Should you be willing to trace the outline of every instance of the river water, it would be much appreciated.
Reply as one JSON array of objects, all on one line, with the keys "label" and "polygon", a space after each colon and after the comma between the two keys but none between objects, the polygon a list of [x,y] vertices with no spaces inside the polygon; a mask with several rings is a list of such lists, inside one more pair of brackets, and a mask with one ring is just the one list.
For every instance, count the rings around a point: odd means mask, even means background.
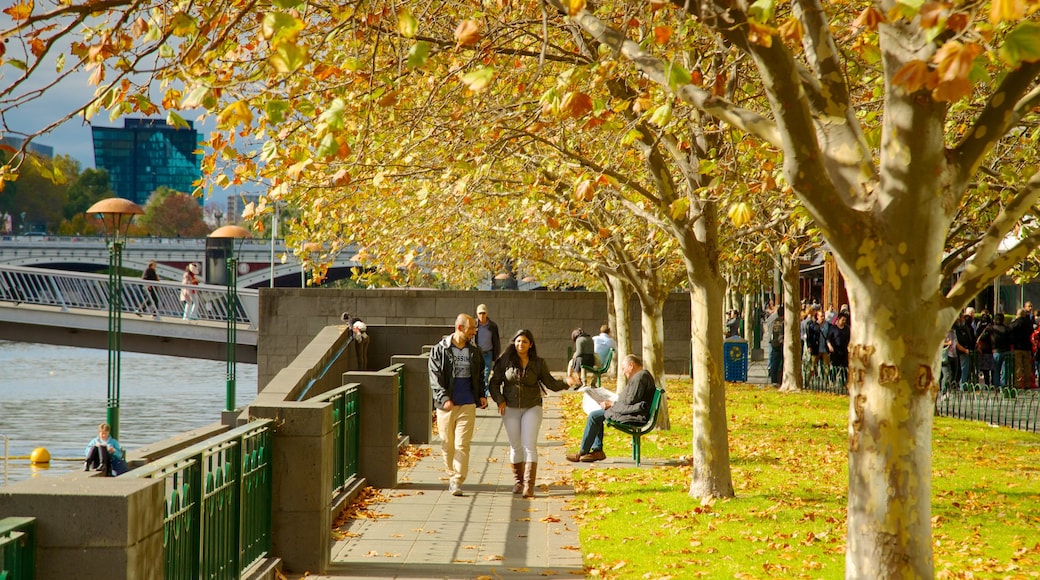
[{"label": "river water", "polygon": [[[106,420],[107,388],[107,350],[0,341],[0,485],[32,477],[82,468],[83,449],[96,434],[98,424]],[[226,399],[226,362],[122,352],[119,441],[128,451],[182,432],[219,421]],[[256,364],[238,363],[236,377],[236,397],[238,408],[251,402],[257,390]],[[26,458],[37,447],[45,447],[53,457],[50,467],[32,466]],[[3,456],[5,435],[8,441],[6,473]]]}]

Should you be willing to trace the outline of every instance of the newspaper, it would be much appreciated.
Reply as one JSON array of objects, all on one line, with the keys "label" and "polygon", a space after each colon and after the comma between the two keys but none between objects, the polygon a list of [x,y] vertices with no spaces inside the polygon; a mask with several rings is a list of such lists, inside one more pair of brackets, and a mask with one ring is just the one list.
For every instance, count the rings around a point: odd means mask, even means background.
[{"label": "newspaper", "polygon": [[608,400],[612,402],[618,400],[618,395],[606,388],[600,387],[583,386],[577,390],[583,393],[583,410],[588,414],[598,409],[602,409],[601,403]]}]

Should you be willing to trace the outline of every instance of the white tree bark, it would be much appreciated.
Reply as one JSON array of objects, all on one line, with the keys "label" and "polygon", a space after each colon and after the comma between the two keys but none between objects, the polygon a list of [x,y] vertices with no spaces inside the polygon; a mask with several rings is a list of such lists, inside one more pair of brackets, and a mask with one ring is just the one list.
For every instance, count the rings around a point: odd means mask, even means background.
[{"label": "white tree bark", "polygon": [[797,257],[784,252],[780,257],[781,278],[783,289],[783,302],[785,310],[784,324],[785,334],[783,346],[783,369],[780,392],[795,392],[802,389],[802,347],[800,337],[800,306],[799,263]]}]

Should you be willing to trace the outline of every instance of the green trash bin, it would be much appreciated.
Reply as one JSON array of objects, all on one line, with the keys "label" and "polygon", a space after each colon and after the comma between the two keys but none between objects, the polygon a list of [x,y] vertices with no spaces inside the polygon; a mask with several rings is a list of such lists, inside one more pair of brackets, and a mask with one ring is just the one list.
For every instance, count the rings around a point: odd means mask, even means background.
[{"label": "green trash bin", "polygon": [[724,380],[727,382],[747,382],[748,366],[749,357],[748,352],[748,341],[737,338],[732,338],[724,341],[723,351],[724,371]]}]

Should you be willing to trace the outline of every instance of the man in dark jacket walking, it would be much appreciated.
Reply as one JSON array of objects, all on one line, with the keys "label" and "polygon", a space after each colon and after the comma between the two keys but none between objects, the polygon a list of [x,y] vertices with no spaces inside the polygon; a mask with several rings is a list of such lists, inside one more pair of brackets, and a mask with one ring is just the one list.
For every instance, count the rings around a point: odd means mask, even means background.
[{"label": "man in dark jacket walking", "polygon": [[601,403],[602,409],[593,410],[587,418],[579,452],[566,455],[567,460],[574,462],[592,462],[606,459],[603,449],[604,422],[607,418],[619,422],[637,425],[645,425],[650,419],[649,412],[656,389],[655,380],[649,372],[643,369],[642,361],[638,356],[629,354],[622,362],[620,369],[626,378],[627,383],[618,400],[613,403],[609,400]]},{"label": "man in dark jacket walking", "polygon": [[1023,308],[1018,310],[1016,318],[1009,326],[1013,351],[1014,369],[1014,387],[1019,389],[1030,388],[1032,381],[1032,369],[1031,336],[1034,330],[1029,311]]},{"label": "man in dark jacket walking", "polygon": [[486,385],[495,361],[498,357],[501,351],[499,329],[496,323],[488,317],[488,307],[484,304],[479,304],[476,310],[477,318],[476,345],[482,350],[484,361],[484,371],[483,380]]},{"label": "man in dark jacket walking", "polygon": [[472,341],[478,328],[475,320],[467,314],[459,314],[455,322],[455,332],[442,338],[431,350],[428,364],[430,385],[437,416],[437,428],[441,441],[442,453],[449,478],[449,491],[456,496],[463,496],[461,487],[467,476],[470,445],[474,432],[477,407],[486,408],[487,404],[484,379],[484,360],[481,350]]}]

